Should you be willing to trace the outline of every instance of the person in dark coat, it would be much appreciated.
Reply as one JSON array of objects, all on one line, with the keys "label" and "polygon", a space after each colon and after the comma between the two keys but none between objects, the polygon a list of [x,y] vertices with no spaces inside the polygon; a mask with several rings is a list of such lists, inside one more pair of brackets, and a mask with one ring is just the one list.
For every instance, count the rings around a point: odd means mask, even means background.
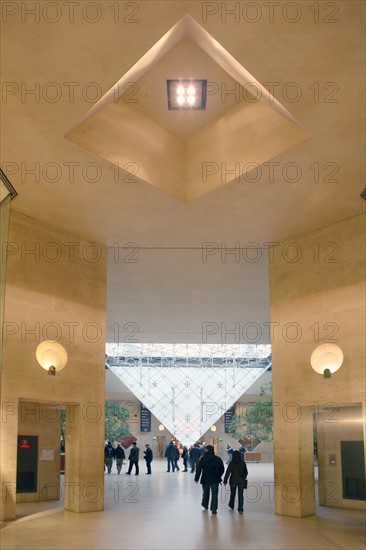
[{"label": "person in dark coat", "polygon": [[233,451],[232,459],[227,468],[223,482],[225,486],[229,480],[230,487],[230,498],[228,506],[232,511],[234,508],[236,492],[238,489],[238,512],[243,515],[244,507],[244,499],[243,492],[247,482],[248,470],[245,461],[242,459],[239,451]]},{"label": "person in dark coat", "polygon": [[152,449],[151,449],[149,444],[146,444],[145,446],[146,450],[144,452],[144,458],[146,462],[147,470],[147,474],[151,474],[151,463],[153,459],[153,454]]},{"label": "person in dark coat", "polygon": [[123,462],[123,461],[125,458],[125,454],[123,448],[122,449],[120,442],[119,444],[118,442],[117,447],[115,450],[115,454],[117,469],[118,474],[120,474],[122,468]]},{"label": "person in dark coat", "polygon": [[105,465],[107,468],[108,474],[112,473],[111,472],[114,456],[115,458],[115,451],[110,440],[108,442],[104,449]]},{"label": "person in dark coat", "polygon": [[178,462],[180,458],[180,455],[178,446],[175,443],[174,448],[174,461],[175,469],[178,471],[180,471],[180,469],[178,465]]},{"label": "person in dark coat", "polygon": [[130,476],[132,469],[132,467],[135,466],[135,474],[139,476],[139,463],[138,465],[139,457],[139,449],[137,446],[136,442],[134,442],[133,441],[131,450],[129,456],[129,467],[128,472],[125,473]]},{"label": "person in dark coat", "polygon": [[197,443],[196,442],[192,448],[191,448],[190,452],[191,472],[191,473],[195,473],[196,470],[200,459],[200,449]]},{"label": "person in dark coat", "polygon": [[170,465],[172,468],[173,473],[175,470],[176,447],[173,441],[172,440],[169,445],[166,447],[165,456],[167,459],[167,472],[170,472]]},{"label": "person in dark coat", "polygon": [[182,456],[184,468],[183,472],[187,472],[188,470],[188,450],[186,446],[183,446],[182,449]]},{"label": "person in dark coat", "polygon": [[214,453],[214,447],[208,444],[205,448],[205,456],[200,459],[195,476],[195,482],[198,483],[201,476],[201,482],[203,491],[202,500],[202,507],[208,511],[210,495],[211,492],[211,502],[210,509],[213,515],[217,515],[219,485],[221,481],[225,468],[223,462],[220,457],[216,456]]}]

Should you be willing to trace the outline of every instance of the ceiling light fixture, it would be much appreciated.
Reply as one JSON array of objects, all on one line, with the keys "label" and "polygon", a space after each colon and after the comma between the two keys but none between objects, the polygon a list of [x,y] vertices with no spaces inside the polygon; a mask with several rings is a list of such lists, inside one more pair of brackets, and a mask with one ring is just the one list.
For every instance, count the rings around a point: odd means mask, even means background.
[{"label": "ceiling light fixture", "polygon": [[206,110],[207,90],[207,80],[167,80],[168,110]]}]

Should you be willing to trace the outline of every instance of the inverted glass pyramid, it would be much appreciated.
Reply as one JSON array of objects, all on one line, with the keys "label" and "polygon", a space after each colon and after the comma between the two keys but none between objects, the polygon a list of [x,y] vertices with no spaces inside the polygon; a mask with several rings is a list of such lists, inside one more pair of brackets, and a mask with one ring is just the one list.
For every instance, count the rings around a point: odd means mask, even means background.
[{"label": "inverted glass pyramid", "polygon": [[107,354],[106,365],[179,441],[189,446],[199,439],[258,379],[272,364],[270,345],[168,344],[107,344]]}]

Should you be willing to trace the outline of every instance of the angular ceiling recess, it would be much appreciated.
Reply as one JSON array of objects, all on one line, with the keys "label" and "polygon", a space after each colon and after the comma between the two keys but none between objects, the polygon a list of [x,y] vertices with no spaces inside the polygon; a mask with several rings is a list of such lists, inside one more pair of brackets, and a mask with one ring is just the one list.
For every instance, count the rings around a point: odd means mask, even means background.
[{"label": "angular ceiling recess", "polygon": [[[119,166],[124,171],[158,188],[180,200],[189,202],[233,181],[240,181],[251,170],[306,140],[309,136],[286,109],[225,49],[201,26],[188,13],[176,23],[91,109],[66,137],[95,154]],[[205,110],[169,110],[167,102],[167,80],[207,80],[207,104]]]},{"label": "angular ceiling recess", "polygon": [[168,344],[107,344],[106,355],[106,365],[123,383],[155,416],[179,441],[189,446],[199,439],[258,379],[272,364],[270,345]]}]

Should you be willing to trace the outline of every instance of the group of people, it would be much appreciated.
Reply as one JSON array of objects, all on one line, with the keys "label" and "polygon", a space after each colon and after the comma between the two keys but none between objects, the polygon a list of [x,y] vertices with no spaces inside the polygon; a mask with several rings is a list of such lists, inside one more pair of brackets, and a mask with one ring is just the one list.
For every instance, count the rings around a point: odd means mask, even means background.
[{"label": "group of people", "polygon": [[166,448],[165,453],[165,457],[167,460],[167,472],[181,471],[177,462],[182,458],[184,467],[183,472],[187,472],[190,466],[190,473],[195,473],[199,461],[205,454],[205,443],[203,443],[201,447],[198,443],[196,443],[188,449],[185,445],[180,444],[172,440]]},{"label": "group of people", "polygon": [[228,507],[234,511],[236,493],[238,492],[238,512],[243,515],[244,507],[244,490],[247,486],[247,482],[248,470],[244,459],[238,449],[233,451],[231,459],[227,466],[226,473],[222,459],[214,454],[214,448],[211,444],[204,447],[205,454],[199,461],[195,476],[196,484],[201,478],[202,490],[202,506],[204,510],[208,510],[210,498],[211,495],[210,511],[216,516],[218,505],[218,495],[219,485],[222,481],[222,477],[225,471],[223,483],[226,487],[228,481],[230,486],[230,497]]},{"label": "group of people", "polygon": [[[120,443],[118,443],[115,449],[109,440],[104,449],[104,459],[108,474],[110,474],[112,469],[113,460],[116,459],[117,473],[120,474],[125,457],[125,453]],[[133,467],[135,468],[135,474],[139,476],[139,464],[140,450],[136,442],[133,442],[128,458],[129,464],[127,475],[131,475]],[[149,444],[145,444],[144,459],[146,462],[147,474],[151,474],[151,463],[153,460],[153,453]]]},{"label": "group of people", "polygon": [[182,458],[184,467],[183,472],[187,472],[188,470],[187,465],[188,467],[188,462],[189,456],[187,447],[176,443],[172,440],[166,448],[165,453],[165,457],[167,460],[167,472],[170,472],[172,468],[172,472],[180,471],[179,464],[178,466],[178,461]]},{"label": "group of people", "polygon": [[[201,505],[205,511],[210,508],[213,515],[217,515],[219,485],[223,482],[224,486],[230,484],[230,491],[229,508],[234,511],[236,495],[238,493],[238,512],[243,515],[244,507],[244,490],[247,486],[247,480],[248,472],[245,460],[245,450],[243,446],[236,451],[227,443],[227,452],[228,458],[226,472],[224,464],[221,458],[215,454],[213,445],[200,445],[196,442],[190,449],[171,440],[165,451],[165,457],[167,461],[167,472],[181,471],[177,462],[182,458],[184,467],[183,472],[187,472],[190,463],[191,473],[195,473],[194,482],[202,484],[202,498]],[[116,458],[117,471],[120,475],[125,454],[120,442],[115,449],[109,440],[104,449],[105,463],[108,473],[111,473],[113,461]],[[127,475],[131,474],[133,467],[135,468],[135,474],[139,476],[139,460],[140,450],[134,441],[128,457],[129,465]],[[147,474],[151,474],[151,463],[153,459],[153,454],[149,444],[146,444],[144,454],[147,470]]]},{"label": "group of people", "polygon": [[223,460],[214,453],[214,447],[211,445],[200,445],[196,443],[188,450],[186,446],[171,441],[167,447],[165,452],[165,456],[167,460],[167,472],[179,470],[178,462],[180,457],[182,457],[184,467],[183,472],[188,472],[188,463],[190,463],[191,473],[195,473],[195,482],[198,483],[201,479],[202,489],[202,506],[206,511],[210,507],[212,514],[217,515],[219,485],[222,481],[222,477],[225,471],[223,483],[225,486],[229,481],[230,491],[229,509],[234,510],[236,494],[238,492],[238,510],[241,515],[244,509],[244,490],[247,485],[248,470],[245,461],[245,449],[242,445],[239,450],[235,450],[227,443],[227,452],[228,456],[226,473]]}]

